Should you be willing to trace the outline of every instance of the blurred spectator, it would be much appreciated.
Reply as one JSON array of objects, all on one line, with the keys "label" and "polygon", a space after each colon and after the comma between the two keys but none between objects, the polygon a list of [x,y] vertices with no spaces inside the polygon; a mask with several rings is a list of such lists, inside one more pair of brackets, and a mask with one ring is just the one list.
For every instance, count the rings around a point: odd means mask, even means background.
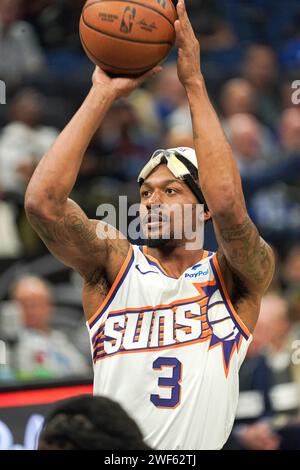
[{"label": "blurred spectator", "polygon": [[142,434],[138,426],[120,405],[106,397],[83,395],[84,396],[75,397],[60,403],[56,407],[49,415],[46,419],[39,438],[38,450],[113,450],[117,451],[140,450],[151,450],[144,442]]},{"label": "blurred spectator", "polygon": [[269,153],[271,148],[269,144],[264,138],[264,130],[255,117],[248,114],[235,114],[226,121],[228,128],[229,136],[235,157],[237,162],[242,176],[247,173],[255,170],[264,168],[270,157]]},{"label": "blurred spectator", "polygon": [[17,347],[17,365],[18,369],[17,373],[19,378],[41,378],[62,377],[87,374],[91,371],[84,359],[74,346],[61,331],[51,329],[51,319],[53,312],[53,306],[51,292],[48,286],[42,279],[32,276],[26,276],[17,281],[12,290],[12,300],[18,302],[22,309],[24,329],[21,333]]},{"label": "blurred spectator", "polygon": [[[252,45],[247,50],[243,66],[244,75],[252,84],[258,92],[274,92],[274,87],[276,87],[278,78],[278,65],[276,55],[271,47],[263,45]],[[267,90],[270,86],[271,90]]]},{"label": "blurred spectator", "polygon": [[282,274],[283,280],[285,286],[289,286],[290,288],[300,286],[300,244],[297,244],[290,249],[283,264]]},{"label": "blurred spectator", "polygon": [[224,126],[227,131],[236,158],[240,169],[246,201],[250,214],[262,233],[266,237],[282,251],[284,244],[288,246],[293,240],[299,238],[300,228],[300,195],[299,186],[300,172],[299,123],[299,110],[295,108],[284,111],[279,132],[282,144],[274,148],[273,143],[266,138],[265,128],[261,126],[253,116],[237,114],[225,121]]},{"label": "blurred spectator", "polygon": [[183,105],[179,107],[171,113],[167,121],[167,129],[175,133],[192,133],[192,124],[190,110],[186,104],[181,104]]},{"label": "blurred spectator", "polygon": [[[194,29],[201,42],[202,47],[206,50],[206,45],[209,50],[219,49],[222,45],[221,39],[223,30],[227,24],[225,25],[224,15],[220,6],[218,0],[202,0],[201,5],[201,9],[199,9],[199,2],[196,0],[190,0],[187,4],[187,9],[189,17],[193,19],[193,23]],[[226,40],[227,36],[223,36],[223,44],[226,48]],[[176,5],[176,1],[174,0],[174,4]]]},{"label": "blurred spectator", "polygon": [[287,155],[274,165],[253,165],[249,162],[248,170],[241,166],[242,185],[246,202],[250,215],[255,222],[259,229],[261,234],[266,238],[276,247],[281,257],[292,243],[300,237],[300,207],[297,187],[297,183],[300,173],[300,161],[299,154],[292,155]]},{"label": "blurred spectator", "polygon": [[191,125],[190,111],[189,110],[185,91],[177,76],[177,67],[176,63],[170,63],[165,65],[161,73],[156,78],[153,88],[154,96],[158,118],[160,119],[167,129],[174,129],[174,128],[190,132],[192,128]]},{"label": "blurred spectator", "polygon": [[299,339],[300,337],[300,284],[298,281],[298,283],[287,290],[286,295],[287,298],[289,303],[290,314],[291,320],[294,326],[293,329],[295,336],[295,338]]},{"label": "blurred spectator", "polygon": [[226,447],[227,448],[259,450],[300,449],[300,420],[299,416],[300,404],[300,385],[295,369],[300,366],[292,364],[292,351],[291,342],[292,326],[289,318],[287,302],[278,294],[270,293],[265,296],[262,302],[260,316],[254,334],[254,339],[246,359],[240,370],[240,396],[235,427]]},{"label": "blurred spectator", "polygon": [[21,83],[22,80],[25,76],[41,70],[45,63],[45,59],[33,29],[29,23],[19,20],[20,10],[22,6],[22,0],[1,0],[0,5],[0,40],[1,44],[0,53],[0,79],[4,80],[9,88]]},{"label": "blurred spectator", "polygon": [[[146,156],[150,154],[152,149],[155,145],[153,140],[153,136],[147,133],[141,125],[133,107],[128,101],[122,100],[114,104],[112,108],[107,113],[101,125],[94,138],[93,143],[98,150],[99,155],[103,156],[102,163],[102,174],[113,176],[122,181],[135,181],[139,170],[143,164]],[[109,158],[105,157],[109,154]]]},{"label": "blurred spectator", "polygon": [[236,78],[230,80],[226,82],[222,89],[221,96],[221,107],[224,117],[228,117],[232,116],[236,114],[255,114],[255,92],[254,88],[249,81],[242,78]]},{"label": "blurred spectator", "polygon": [[15,218],[14,207],[2,199],[2,194],[0,188],[0,241],[1,239],[0,248],[0,258],[4,258],[15,257],[20,256],[22,252],[22,245],[19,236],[16,224]]},{"label": "blurred spectator", "polygon": [[[138,88],[128,97],[128,101],[133,108],[139,122],[142,127],[148,135],[158,140],[162,138],[164,129],[161,123],[160,119],[157,114],[156,102],[153,97],[151,90],[144,88]],[[151,87],[151,83],[147,84]]]},{"label": "blurred spectator", "polygon": [[280,122],[279,131],[281,144],[283,151],[287,154],[291,154],[296,153],[300,154],[300,108],[290,108],[283,111]]},{"label": "blurred spectator", "polygon": [[237,44],[237,38],[229,24],[224,17],[224,15],[218,1],[212,0],[201,0],[201,9],[199,9],[199,1],[191,0],[187,3],[188,12],[193,20],[194,27],[197,35],[201,43],[201,49],[205,52],[217,51],[231,48]]},{"label": "blurred spectator", "polygon": [[272,128],[276,127],[278,120],[278,116],[280,109],[280,95],[278,87],[278,63],[276,55],[273,49],[267,46],[261,45],[253,45],[248,48],[245,56],[244,63],[242,68],[244,77],[251,83],[255,90],[256,95],[257,117],[264,123]]},{"label": "blurred spectator", "polygon": [[10,104],[9,113],[10,121],[8,125],[3,128],[0,137],[0,184],[4,192],[10,192],[23,195],[26,186],[38,161],[49,148],[57,137],[58,132],[55,128],[44,126],[42,123],[43,112],[46,104],[44,97],[36,91],[32,89],[22,89],[14,98]]},{"label": "blurred spectator", "polygon": [[17,229],[14,218],[14,213],[13,209],[9,204],[4,201],[0,201],[0,236],[1,240],[0,249],[0,258],[7,258],[20,256],[22,252],[22,245],[18,234]]},{"label": "blurred spectator", "polygon": [[57,1],[49,0],[31,0],[30,2],[26,2],[24,6],[26,16],[34,25],[39,34],[42,44],[48,52],[51,50],[61,50],[63,45],[64,50],[72,51],[81,50],[80,41],[78,31],[78,25],[81,12],[86,0],[61,0]]},{"label": "blurred spectator", "polygon": [[300,284],[298,283],[297,285],[292,287],[287,290],[285,295],[288,300],[289,304],[290,315],[291,321],[293,325],[291,336],[292,358],[294,365],[294,377],[298,384],[300,384]]}]

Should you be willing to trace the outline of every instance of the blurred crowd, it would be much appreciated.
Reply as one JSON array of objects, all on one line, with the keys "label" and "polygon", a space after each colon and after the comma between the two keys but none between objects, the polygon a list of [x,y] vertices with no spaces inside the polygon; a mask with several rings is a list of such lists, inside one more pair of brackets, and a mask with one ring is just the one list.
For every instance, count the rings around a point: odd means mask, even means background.
[{"label": "blurred crowd", "polygon": [[[250,214],[263,236],[273,245],[277,258],[276,272],[270,291],[262,303],[262,313],[253,345],[241,372],[241,396],[238,423],[231,438],[231,446],[245,448],[278,448],[285,439],[276,431],[288,428],[298,414],[300,405],[300,361],[299,343],[300,337],[300,4],[298,0],[186,0],[187,8],[201,45],[202,66],[208,89],[231,145],[241,173],[246,202]],[[26,186],[38,162],[81,103],[90,86],[93,67],[83,52],[78,35],[78,23],[84,0],[0,0],[0,79],[6,83],[6,104],[0,107],[0,281],[10,265],[25,259],[38,259],[48,252],[31,229],[24,214],[23,201]],[[157,77],[126,99],[118,102],[110,109],[87,151],[72,197],[80,204],[89,216],[95,217],[97,206],[103,202],[117,203],[118,195],[127,194],[130,203],[138,200],[136,177],[146,158],[158,147],[193,146],[191,123],[186,95],[176,75],[176,51],[174,51]],[[0,369],[0,380],[65,376],[91,373],[88,341],[77,313],[72,328],[60,329],[60,322],[54,323],[60,311],[56,304],[57,290],[45,277],[30,271],[12,280],[0,294],[0,329],[8,331],[11,358],[10,367]],[[214,234],[209,229],[206,238],[207,249],[215,249]],[[80,292],[80,283],[70,275],[69,280],[74,292]],[[15,324],[7,326],[7,317],[15,318]]]}]

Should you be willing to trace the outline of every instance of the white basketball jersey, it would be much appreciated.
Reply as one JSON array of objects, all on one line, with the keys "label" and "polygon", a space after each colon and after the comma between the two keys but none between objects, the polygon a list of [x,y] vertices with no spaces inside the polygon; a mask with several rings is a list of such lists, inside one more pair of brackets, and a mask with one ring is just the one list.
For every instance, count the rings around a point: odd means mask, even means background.
[{"label": "white basketball jersey", "polygon": [[120,403],[141,428],[147,444],[152,448],[161,450],[220,449],[226,441],[232,428],[237,406],[239,390],[238,372],[245,356],[252,337],[245,325],[240,320],[229,299],[215,254],[205,251],[202,260],[184,272],[178,279],[168,276],[156,259],[147,254],[147,249],[136,246],[131,246],[127,257],[103,304],[88,323],[91,339],[94,367],[94,394],[108,397]]}]

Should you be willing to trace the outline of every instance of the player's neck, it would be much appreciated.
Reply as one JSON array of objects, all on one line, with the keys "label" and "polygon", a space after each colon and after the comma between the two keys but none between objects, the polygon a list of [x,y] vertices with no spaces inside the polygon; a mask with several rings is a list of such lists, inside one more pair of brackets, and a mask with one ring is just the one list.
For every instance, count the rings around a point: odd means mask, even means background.
[{"label": "player's neck", "polygon": [[203,248],[195,250],[187,250],[185,244],[181,246],[170,247],[166,246],[157,248],[147,247],[147,253],[154,258],[158,260],[163,267],[166,272],[172,277],[180,277],[182,273],[202,259],[204,252]]}]

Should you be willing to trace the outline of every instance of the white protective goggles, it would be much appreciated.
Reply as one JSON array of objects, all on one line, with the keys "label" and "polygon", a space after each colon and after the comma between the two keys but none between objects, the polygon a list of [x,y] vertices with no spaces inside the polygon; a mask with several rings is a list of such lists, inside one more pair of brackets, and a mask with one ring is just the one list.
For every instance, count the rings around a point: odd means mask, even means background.
[{"label": "white protective goggles", "polygon": [[142,169],[138,177],[138,182],[140,186],[154,169],[161,164],[165,164],[175,177],[180,179],[186,183],[194,194],[200,203],[205,205],[205,210],[207,210],[207,206],[201,190],[195,178],[198,171],[198,166],[196,154],[193,149],[185,147],[180,147],[178,148],[173,148],[165,150],[161,149],[154,152],[150,159]]}]

